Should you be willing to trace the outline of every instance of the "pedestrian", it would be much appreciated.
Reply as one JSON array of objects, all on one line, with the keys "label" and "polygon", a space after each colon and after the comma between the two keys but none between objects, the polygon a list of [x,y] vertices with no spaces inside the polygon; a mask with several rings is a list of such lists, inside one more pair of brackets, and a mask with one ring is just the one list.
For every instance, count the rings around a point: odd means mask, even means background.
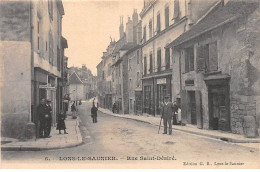
[{"label": "pedestrian", "polygon": [[93,105],[91,109],[91,116],[93,120],[93,123],[97,123],[97,113],[98,109],[95,105],[93,101]]},{"label": "pedestrian", "polygon": [[168,95],[169,96],[165,96],[165,101],[162,106],[162,115],[164,127],[164,133],[162,134],[167,134],[167,123],[169,126],[169,135],[173,134],[172,133],[172,123],[171,121],[173,117],[173,113],[177,111],[178,108],[176,104],[175,106],[170,100],[170,96]]},{"label": "pedestrian", "polygon": [[39,117],[39,121],[40,125],[39,130],[39,134],[40,138],[48,137],[47,136],[47,119],[49,115],[48,116],[49,111],[48,113],[48,107],[46,105],[46,101],[45,99],[41,99],[39,106],[37,108],[37,113]]},{"label": "pedestrian", "polygon": [[47,129],[46,127],[47,134],[46,132],[46,137],[52,137],[50,135],[51,129],[52,117],[52,113],[51,100],[47,99],[46,104],[48,112],[48,118],[46,119],[46,123],[47,127],[46,125]]},{"label": "pedestrian", "polygon": [[75,119],[77,118],[77,110],[75,104],[75,100],[71,106],[72,118]]},{"label": "pedestrian", "polygon": [[65,116],[63,112],[61,112],[58,116],[58,120],[56,130],[59,130],[59,134],[61,134],[61,130],[64,130],[64,134],[69,134],[66,132],[65,117]]},{"label": "pedestrian", "polygon": [[116,107],[117,109],[116,104],[116,103],[115,101],[112,108],[112,112],[115,113],[116,113]]}]

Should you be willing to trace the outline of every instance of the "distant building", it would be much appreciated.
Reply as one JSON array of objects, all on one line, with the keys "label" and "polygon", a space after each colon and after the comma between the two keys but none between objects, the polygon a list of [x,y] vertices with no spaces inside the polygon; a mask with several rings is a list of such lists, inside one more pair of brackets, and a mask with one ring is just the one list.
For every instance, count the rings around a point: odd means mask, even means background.
[{"label": "distant building", "polygon": [[81,80],[78,74],[74,71],[69,77],[69,90],[70,100],[73,101],[85,100],[86,99],[85,95],[86,95],[85,83]]}]

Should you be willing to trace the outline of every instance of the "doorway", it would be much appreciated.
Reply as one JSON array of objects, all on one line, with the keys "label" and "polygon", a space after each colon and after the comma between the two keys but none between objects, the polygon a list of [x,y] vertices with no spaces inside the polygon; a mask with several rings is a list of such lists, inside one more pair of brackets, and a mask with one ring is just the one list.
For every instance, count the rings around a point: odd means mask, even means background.
[{"label": "doorway", "polygon": [[194,125],[198,124],[197,123],[196,107],[195,91],[188,91],[189,105],[190,115],[189,120],[190,118],[190,123]]},{"label": "doorway", "polygon": [[219,130],[226,131],[230,131],[230,119],[229,106],[230,102],[229,97],[229,89],[228,85],[215,85],[209,87],[209,128],[213,130]]}]

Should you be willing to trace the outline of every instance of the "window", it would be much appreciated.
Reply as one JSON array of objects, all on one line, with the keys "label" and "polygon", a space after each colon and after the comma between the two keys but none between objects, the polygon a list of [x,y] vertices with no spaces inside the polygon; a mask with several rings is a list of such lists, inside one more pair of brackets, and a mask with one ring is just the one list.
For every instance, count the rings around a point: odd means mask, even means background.
[{"label": "window", "polygon": [[114,72],[112,72],[112,82],[114,82]]},{"label": "window", "polygon": [[132,89],[132,79],[130,77],[129,82],[129,91],[133,90]]},{"label": "window", "polygon": [[153,71],[153,63],[152,52],[150,55],[150,67],[149,72],[152,73]]},{"label": "window", "polygon": [[213,42],[213,43],[208,44],[198,47],[197,52],[197,71],[207,71],[205,72],[217,71],[218,69],[218,57],[217,46],[217,42]]},{"label": "window", "polygon": [[136,87],[140,87],[140,73],[138,71],[137,74],[136,79],[137,77],[136,82]]},{"label": "window", "polygon": [[48,0],[48,10],[50,19],[53,20],[53,1],[52,0]]},{"label": "window", "polygon": [[38,18],[37,27],[37,50],[40,51],[40,21]]},{"label": "window", "polygon": [[153,37],[152,36],[152,20],[150,20],[149,23],[149,38]]},{"label": "window", "polygon": [[165,51],[165,62],[166,70],[170,68],[170,48],[166,48]]},{"label": "window", "polygon": [[173,17],[175,22],[178,21],[180,15],[179,14],[179,10],[180,12],[179,7],[179,0],[174,0],[174,16]]},{"label": "window", "polygon": [[194,70],[194,48],[192,47],[188,47],[190,48],[186,48],[185,51],[185,72],[195,71]]},{"label": "window", "polygon": [[103,70],[102,73],[102,79],[105,80],[105,74]]},{"label": "window", "polygon": [[158,72],[162,71],[161,70],[161,49],[158,49],[157,52],[157,60]]},{"label": "window", "polygon": [[139,50],[137,50],[137,64],[139,64]]},{"label": "window", "polygon": [[109,77],[110,74],[111,76],[111,64],[109,62],[108,67],[108,73],[107,71]]},{"label": "window", "polygon": [[144,56],[144,75],[148,74],[147,73],[147,58],[148,57]]},{"label": "window", "polygon": [[168,5],[165,9],[165,27],[166,29],[169,25],[169,7]]},{"label": "window", "polygon": [[54,60],[53,55],[54,54],[53,51],[53,39],[51,31],[49,31],[49,63],[53,65]]},{"label": "window", "polygon": [[146,26],[144,26],[143,31],[143,39],[145,43],[146,41]]},{"label": "window", "polygon": [[131,71],[131,59],[128,59],[128,70]]},{"label": "window", "polygon": [[160,20],[160,12],[157,16],[157,32],[158,34],[161,30],[161,26],[160,23],[161,25]]},{"label": "window", "polygon": [[61,54],[60,49],[57,45],[57,68],[59,72],[61,69]]}]

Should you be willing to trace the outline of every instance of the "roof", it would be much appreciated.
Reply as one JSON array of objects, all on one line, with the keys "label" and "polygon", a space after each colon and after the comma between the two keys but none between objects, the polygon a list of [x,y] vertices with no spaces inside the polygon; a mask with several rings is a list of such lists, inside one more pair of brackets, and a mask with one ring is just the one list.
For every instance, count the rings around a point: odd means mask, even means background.
[{"label": "roof", "polygon": [[63,48],[68,48],[68,44],[66,39],[62,36],[61,39],[61,43]]},{"label": "roof", "polygon": [[124,44],[120,49],[121,50],[128,50],[132,49],[135,45],[134,43],[126,43],[128,44]]},{"label": "roof", "polygon": [[62,0],[57,0],[57,6],[59,11],[61,15],[64,15],[65,14],[63,5]]},{"label": "roof", "polygon": [[75,71],[70,75],[69,80],[69,84],[83,84],[82,80],[80,78],[76,72]]},{"label": "roof", "polygon": [[245,16],[250,14],[254,11],[259,7],[259,2],[251,1],[238,1],[230,0],[224,7],[222,3],[221,3],[214,8],[211,12],[196,24],[189,30],[181,35],[167,46],[166,48],[168,48],[179,45],[185,42],[195,38],[205,33],[223,25],[231,22],[239,18],[240,17]]},{"label": "roof", "polygon": [[113,54],[119,52],[120,48],[125,44],[126,39],[126,35],[124,33],[124,36],[116,42],[115,47],[113,51]]}]

